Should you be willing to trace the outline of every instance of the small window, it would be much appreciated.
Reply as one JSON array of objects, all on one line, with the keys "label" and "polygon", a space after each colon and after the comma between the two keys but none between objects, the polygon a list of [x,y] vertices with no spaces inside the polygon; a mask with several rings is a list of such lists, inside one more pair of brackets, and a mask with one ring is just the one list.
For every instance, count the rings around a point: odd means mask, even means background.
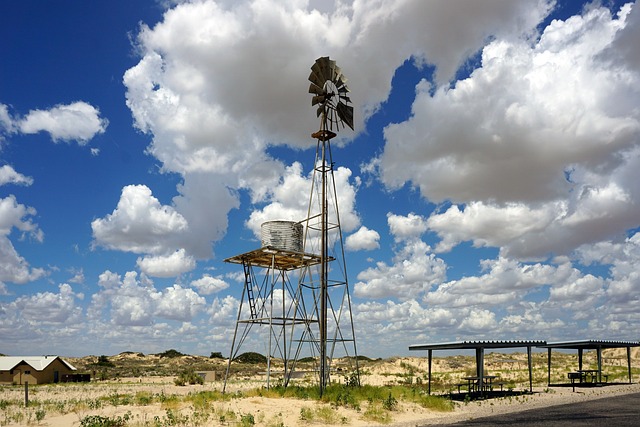
[{"label": "small window", "polygon": [[24,374],[28,375],[31,374],[30,370],[26,370],[25,369]]}]

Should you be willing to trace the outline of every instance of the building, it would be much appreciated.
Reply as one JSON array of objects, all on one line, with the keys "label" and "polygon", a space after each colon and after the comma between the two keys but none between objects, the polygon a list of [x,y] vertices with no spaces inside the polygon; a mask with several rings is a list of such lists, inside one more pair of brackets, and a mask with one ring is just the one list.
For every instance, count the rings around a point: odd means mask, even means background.
[{"label": "building", "polygon": [[65,377],[75,374],[76,368],[57,356],[50,355],[46,356],[0,356],[0,383],[17,384],[21,385],[26,383],[31,384],[58,383]]}]

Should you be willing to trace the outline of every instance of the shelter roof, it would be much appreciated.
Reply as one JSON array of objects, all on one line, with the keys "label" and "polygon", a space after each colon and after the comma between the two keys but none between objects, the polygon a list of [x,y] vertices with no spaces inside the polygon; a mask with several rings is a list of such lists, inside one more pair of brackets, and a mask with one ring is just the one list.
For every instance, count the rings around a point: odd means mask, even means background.
[{"label": "shelter roof", "polygon": [[442,343],[426,344],[418,344],[409,346],[409,350],[439,350],[462,349],[495,348],[513,348],[518,347],[541,346],[545,345],[547,341],[537,340],[486,340],[488,341],[482,340],[477,341],[463,341]]},{"label": "shelter roof", "polygon": [[58,359],[71,370],[77,370],[74,366],[57,356],[51,355],[45,356],[0,356],[0,371],[8,371],[13,369],[22,363],[26,363],[27,364],[37,371],[42,371],[54,361]]},{"label": "shelter roof", "polygon": [[604,340],[576,340],[574,341],[569,341],[549,342],[539,347],[552,348],[581,349],[613,348],[632,347],[640,346],[640,341],[626,341]]}]

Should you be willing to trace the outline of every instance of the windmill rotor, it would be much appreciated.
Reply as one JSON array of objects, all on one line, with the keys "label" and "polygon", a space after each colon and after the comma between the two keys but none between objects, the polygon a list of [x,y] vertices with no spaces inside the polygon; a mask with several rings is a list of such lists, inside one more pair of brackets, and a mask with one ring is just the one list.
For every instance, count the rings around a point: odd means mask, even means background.
[{"label": "windmill rotor", "polygon": [[325,120],[329,130],[338,130],[347,126],[353,130],[353,109],[350,98],[346,95],[350,92],[346,84],[347,79],[342,73],[341,69],[336,64],[336,62],[328,57],[319,57],[311,67],[309,93],[313,94],[311,106],[318,106],[316,111],[317,117],[321,117]]}]

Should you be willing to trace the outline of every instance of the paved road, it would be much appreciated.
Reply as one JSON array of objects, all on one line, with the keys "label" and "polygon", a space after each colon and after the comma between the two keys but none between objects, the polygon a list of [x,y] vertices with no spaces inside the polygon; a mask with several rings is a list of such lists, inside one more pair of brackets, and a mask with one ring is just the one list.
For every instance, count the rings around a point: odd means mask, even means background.
[{"label": "paved road", "polygon": [[445,425],[454,427],[471,426],[477,427],[521,425],[536,427],[537,426],[587,426],[632,427],[640,425],[640,393],[635,393],[571,404],[566,404],[514,413],[487,417]]}]

